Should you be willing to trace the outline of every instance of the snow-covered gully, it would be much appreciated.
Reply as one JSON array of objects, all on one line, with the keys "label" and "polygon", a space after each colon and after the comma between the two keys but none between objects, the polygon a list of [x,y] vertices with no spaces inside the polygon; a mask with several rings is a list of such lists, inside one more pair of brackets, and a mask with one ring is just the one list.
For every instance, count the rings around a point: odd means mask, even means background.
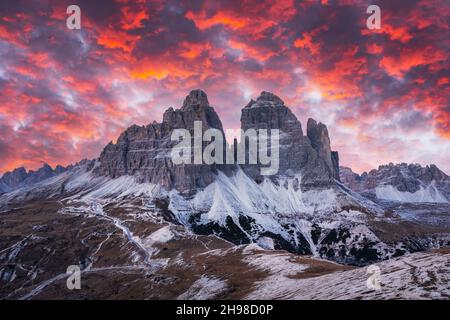
[{"label": "snow-covered gully", "polygon": [[144,264],[150,266],[151,264],[150,260],[151,254],[149,251],[137,237],[135,237],[128,227],[119,219],[114,217],[109,216],[104,212],[103,207],[99,202],[92,201],[90,207],[94,213],[109,220],[113,222],[115,226],[119,228],[130,242],[139,248],[144,254]]}]

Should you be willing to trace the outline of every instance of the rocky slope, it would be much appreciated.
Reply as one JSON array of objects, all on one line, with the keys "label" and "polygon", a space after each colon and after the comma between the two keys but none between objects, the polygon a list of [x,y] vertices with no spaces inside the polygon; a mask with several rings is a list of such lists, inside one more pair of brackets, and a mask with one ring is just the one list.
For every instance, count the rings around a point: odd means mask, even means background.
[{"label": "rocky slope", "polygon": [[[49,200],[25,202],[11,210],[2,213],[0,241],[0,299],[224,299],[448,299],[450,295],[448,284],[450,254],[448,249],[443,249],[417,253],[396,258],[375,264],[380,269],[346,266],[309,256],[301,256],[284,251],[266,250],[255,244],[236,246],[218,237],[192,234],[186,227],[176,222],[167,221],[164,210],[152,207],[141,198],[135,197],[132,202],[113,201],[107,204],[70,199],[62,201]],[[81,289],[69,290],[65,284],[69,276],[66,272],[69,265],[78,265],[81,270]],[[374,270],[378,270],[380,290],[367,286],[368,279],[375,274]]]},{"label": "rocky slope", "polygon": [[340,180],[347,186],[353,190],[379,199],[404,202],[425,202],[446,203],[450,202],[450,177],[434,165],[423,167],[417,164],[408,164],[404,163],[395,165],[391,163],[388,165],[383,165],[367,173],[360,175],[353,173],[350,168],[340,167]]},{"label": "rocky slope", "polygon": [[[246,297],[250,299],[299,299],[303,300],[328,299],[333,300],[356,299],[374,300],[399,299],[450,299],[450,289],[448,285],[448,275],[450,271],[450,252],[449,248],[422,253],[417,253],[402,257],[396,258],[373,265],[368,268],[359,268],[348,270],[341,270],[328,274],[309,278],[308,273],[312,265],[306,262],[306,267],[299,271],[299,265],[289,263],[282,266],[280,260],[260,255],[259,268],[270,271],[271,275],[259,283],[257,289]],[[376,279],[379,286],[375,287],[375,279],[373,284],[371,278]],[[254,265],[258,265],[257,258]],[[368,281],[371,285],[367,285]]]}]

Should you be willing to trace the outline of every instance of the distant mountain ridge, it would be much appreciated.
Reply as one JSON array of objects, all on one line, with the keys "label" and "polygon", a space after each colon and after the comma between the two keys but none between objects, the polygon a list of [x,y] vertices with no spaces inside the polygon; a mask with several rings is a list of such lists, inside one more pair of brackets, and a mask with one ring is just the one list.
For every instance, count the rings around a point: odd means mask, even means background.
[{"label": "distant mountain ridge", "polygon": [[27,171],[24,167],[20,167],[13,170],[5,173],[0,179],[0,193],[4,193],[13,191],[20,188],[24,186],[29,186],[42,181],[60,174],[71,168],[71,166],[65,167],[58,165],[53,169],[51,166],[46,163],[44,163],[42,167],[36,170],[31,170]]},{"label": "distant mountain ridge", "polygon": [[375,169],[360,175],[356,174],[348,167],[340,167],[340,179],[344,185],[357,192],[371,194],[381,199],[409,202],[450,202],[450,177],[441,170],[434,164],[423,166],[416,164],[410,164],[404,163],[396,164],[390,163],[387,165],[382,165]]}]

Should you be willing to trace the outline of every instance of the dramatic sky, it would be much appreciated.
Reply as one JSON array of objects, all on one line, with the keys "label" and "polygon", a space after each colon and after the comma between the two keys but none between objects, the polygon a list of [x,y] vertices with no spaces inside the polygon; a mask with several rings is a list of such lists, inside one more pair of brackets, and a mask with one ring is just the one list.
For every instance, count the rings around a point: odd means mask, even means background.
[{"label": "dramatic sky", "polygon": [[[225,128],[239,128],[241,108],[265,89],[279,95],[300,119],[305,130],[307,117],[312,117],[328,125],[333,149],[339,151],[342,164],[360,172],[391,162],[434,163],[450,174],[450,91],[449,32],[450,8],[448,0],[389,0],[384,1],[318,0],[297,1],[225,0],[194,1],[62,0],[0,0],[0,173],[22,165],[34,170],[43,163],[68,165],[84,158],[96,158],[106,143],[116,139],[122,130],[135,123],[141,125],[160,120],[166,107],[179,107],[190,89],[201,88],[207,92],[209,100],[221,117]],[[381,30],[366,29],[366,8],[370,3],[381,6]],[[75,3],[81,7],[81,30],[69,30],[66,26],[66,7]]]}]

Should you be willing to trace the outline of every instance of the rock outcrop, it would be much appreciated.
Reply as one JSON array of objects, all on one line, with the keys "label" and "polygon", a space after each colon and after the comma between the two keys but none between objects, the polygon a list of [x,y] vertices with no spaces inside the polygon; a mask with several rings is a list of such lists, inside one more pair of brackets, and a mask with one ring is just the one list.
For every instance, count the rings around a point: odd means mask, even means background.
[{"label": "rock outcrop", "polygon": [[[224,165],[193,164],[195,163],[174,165],[171,159],[171,149],[179,142],[171,140],[171,135],[174,129],[187,129],[194,137],[194,121],[202,121],[202,132],[210,128],[218,129],[223,133],[222,124],[216,112],[209,104],[206,94],[201,90],[192,90],[185,99],[181,108],[176,110],[170,108],[164,113],[162,123],[155,123],[145,126],[133,125],[120,135],[116,144],[110,142],[104,149],[99,158],[101,165],[96,169],[97,173],[115,178],[124,175],[134,175],[139,182],[148,182],[159,185],[167,189],[174,188],[184,194],[194,193],[197,189],[205,187],[213,181],[218,169],[230,173],[231,167]],[[193,157],[193,150],[191,150],[191,160]]]},{"label": "rock outcrop", "polygon": [[314,119],[309,118],[307,124],[307,135],[311,142],[312,147],[316,150],[318,154],[326,163],[328,167],[332,169],[333,178],[339,179],[339,160],[338,153],[331,150],[330,141],[327,126],[321,123],[317,123]]},{"label": "rock outcrop", "polygon": [[52,167],[45,163],[41,168],[40,168],[35,171],[31,170],[27,171],[24,167],[17,168],[10,172],[6,172],[0,179],[0,193],[4,192],[4,193],[12,191],[24,186],[32,185],[39,182],[55,176],[66,171],[68,169],[59,165],[52,169]]},{"label": "rock outcrop", "polygon": [[342,166],[339,169],[340,177],[340,181],[346,186],[352,190],[357,192],[361,192],[364,191],[364,185],[362,177],[356,173],[353,172],[351,168]]},{"label": "rock outcrop", "polygon": [[382,165],[377,169],[372,170],[359,175],[351,171],[351,169],[343,167],[340,168],[340,177],[342,182],[354,191],[369,193],[376,193],[377,188],[391,186],[399,192],[406,193],[415,194],[424,190],[430,190],[432,200],[434,195],[439,196],[441,195],[450,201],[450,177],[440,170],[436,165],[422,166],[418,164],[405,164],[407,163],[395,164],[391,163],[387,165]]},{"label": "rock outcrop", "polygon": [[[278,176],[286,176],[290,177],[300,174],[302,178],[301,185],[306,187],[311,186],[318,186],[329,185],[334,182],[335,172],[331,156],[330,142],[326,126],[322,124],[317,124],[312,118],[308,123],[308,135],[304,137],[301,123],[280,98],[273,94],[268,92],[262,92],[255,102],[253,99],[242,111],[241,118],[241,129],[245,131],[249,129],[278,129],[280,133],[279,146],[280,159]],[[251,177],[257,180],[261,180],[259,165],[250,165],[242,165],[245,172]]]},{"label": "rock outcrop", "polygon": [[0,180],[3,186],[4,192],[6,192],[18,188],[28,176],[26,169],[23,167],[19,167],[10,172],[6,172],[2,177]]},{"label": "rock outcrop", "polygon": [[[110,142],[104,149],[99,158],[99,163],[94,170],[95,175],[116,178],[126,175],[134,176],[139,183],[149,182],[169,190],[175,189],[185,195],[191,195],[211,184],[220,170],[229,176],[236,172],[238,162],[236,158],[238,145],[236,141],[232,147],[234,151],[234,157],[230,164],[226,155],[229,147],[223,138],[224,164],[194,163],[195,148],[191,148],[191,163],[173,164],[171,151],[180,141],[172,141],[171,137],[174,129],[187,129],[192,137],[191,145],[195,147],[194,138],[194,122],[198,121],[202,122],[201,135],[208,129],[217,129],[225,137],[221,120],[209,102],[206,93],[201,90],[192,90],[179,109],[169,108],[165,111],[161,124],[154,122],[146,126],[132,125],[120,135],[116,143]],[[295,186],[310,187],[320,187],[333,185],[335,179],[338,179],[338,153],[331,151],[327,127],[309,118],[307,135],[303,135],[302,124],[279,97],[269,92],[263,92],[256,100],[252,100],[242,109],[241,120],[242,131],[268,129],[270,142],[270,130],[279,129],[279,169],[269,177],[275,181],[281,177],[299,178]],[[7,173],[0,180],[0,192],[8,192],[23,186],[33,184],[64,172],[68,169],[58,165],[54,170],[46,164],[37,171],[27,171],[23,167]],[[261,164],[248,164],[248,145],[246,164],[239,164],[245,173],[257,182],[262,181]],[[202,153],[205,148],[211,142],[201,142]]]},{"label": "rock outcrop", "polygon": [[[180,109],[169,108],[164,114],[162,123],[153,123],[147,126],[132,126],[122,133],[115,144],[111,142],[104,149],[99,159],[101,164],[95,172],[115,178],[124,175],[134,175],[139,182],[150,182],[168,189],[174,188],[184,194],[192,194],[210,184],[219,170],[229,175],[237,168],[235,162],[227,164],[173,164],[171,158],[171,149],[177,142],[171,141],[171,135],[174,129],[186,129],[194,134],[194,121],[202,121],[202,132],[211,128],[217,129],[223,134],[222,124],[217,114],[211,106],[205,93],[200,90],[193,90],[185,99]],[[331,185],[338,176],[335,169],[338,165],[337,154],[331,152],[330,143],[326,126],[312,120],[310,125],[311,137],[303,135],[302,126],[296,117],[280,98],[270,92],[262,92],[260,96],[242,109],[241,128],[245,131],[251,129],[280,129],[279,170],[274,176],[285,176],[292,177],[300,173],[302,187]],[[248,153],[247,162],[241,166],[248,175],[257,181],[262,180],[260,164],[248,164]],[[202,151],[210,142],[202,144]],[[224,141],[224,151],[228,147]],[[237,144],[232,147],[237,151]]]}]

